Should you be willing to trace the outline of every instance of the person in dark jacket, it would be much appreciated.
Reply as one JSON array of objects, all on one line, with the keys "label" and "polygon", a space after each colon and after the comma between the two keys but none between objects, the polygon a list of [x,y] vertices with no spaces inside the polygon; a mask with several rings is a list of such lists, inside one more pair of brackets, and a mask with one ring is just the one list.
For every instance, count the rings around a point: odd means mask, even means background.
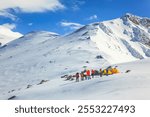
[{"label": "person in dark jacket", "polygon": [[76,73],[76,82],[79,82],[79,73]]},{"label": "person in dark jacket", "polygon": [[91,73],[92,78],[94,78],[95,73],[95,69],[94,71],[92,68]]},{"label": "person in dark jacket", "polygon": [[100,77],[102,77],[103,73],[102,69],[100,69]]}]

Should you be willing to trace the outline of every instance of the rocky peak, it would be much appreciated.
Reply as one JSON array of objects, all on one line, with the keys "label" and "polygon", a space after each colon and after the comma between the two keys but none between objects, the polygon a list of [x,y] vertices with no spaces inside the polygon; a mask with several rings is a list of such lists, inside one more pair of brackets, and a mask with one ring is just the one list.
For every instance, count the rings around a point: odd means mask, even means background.
[{"label": "rocky peak", "polygon": [[149,28],[150,26],[150,19],[145,17],[141,17],[134,15],[130,13],[126,13],[123,17],[120,17],[125,21],[130,20],[132,22],[137,25],[141,25],[147,28]]}]

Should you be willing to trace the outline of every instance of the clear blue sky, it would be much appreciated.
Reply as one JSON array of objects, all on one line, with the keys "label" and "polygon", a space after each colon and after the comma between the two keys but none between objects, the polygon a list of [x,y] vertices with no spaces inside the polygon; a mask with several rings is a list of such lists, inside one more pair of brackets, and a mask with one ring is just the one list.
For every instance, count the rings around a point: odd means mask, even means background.
[{"label": "clear blue sky", "polygon": [[[139,16],[150,17],[150,0],[52,0],[54,1],[58,1],[62,6],[63,4],[63,8],[52,10],[46,10],[41,12],[35,11],[37,12],[27,12],[29,11],[24,12],[23,10],[17,10],[12,6],[8,6],[10,7],[6,10],[10,13],[14,15],[18,19],[13,20],[7,17],[0,16],[0,24],[8,23],[12,23],[16,25],[16,29],[13,30],[24,34],[31,31],[38,30],[44,30],[54,32],[61,34],[66,34],[64,33],[70,32],[76,29],[78,26],[83,25],[94,22],[109,20],[120,17],[126,13],[131,13]],[[77,24],[78,22],[77,27],[76,26],[76,22]],[[3,11],[2,7],[0,10],[2,9]]]}]

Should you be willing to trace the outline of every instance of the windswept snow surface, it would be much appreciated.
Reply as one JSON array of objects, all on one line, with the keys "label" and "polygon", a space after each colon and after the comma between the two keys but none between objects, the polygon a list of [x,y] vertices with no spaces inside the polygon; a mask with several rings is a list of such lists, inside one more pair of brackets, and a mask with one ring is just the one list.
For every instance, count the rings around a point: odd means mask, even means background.
[{"label": "windswept snow surface", "polygon": [[[127,64],[128,66],[122,69],[123,71],[131,68],[133,74],[124,74],[114,75],[109,77],[87,81],[80,83],[75,83],[67,82],[63,81],[60,77],[67,74],[74,74],[81,71],[86,67],[88,69],[98,69],[102,67],[114,64],[117,64],[139,60],[146,59],[150,58],[150,30],[149,32],[150,24],[150,19],[136,16],[130,14],[126,14],[125,16],[113,20],[95,23],[90,24],[83,27],[70,34],[65,36],[61,36],[55,33],[43,31],[36,32],[32,32],[22,37],[11,42],[4,46],[0,47],[0,93],[0,97],[5,100],[8,95],[12,95],[12,93],[25,92],[22,94],[20,93],[20,99],[55,99],[65,99],[65,93],[66,95],[66,99],[97,99],[97,96],[93,97],[90,94],[100,90],[99,84],[105,87],[104,92],[107,93],[107,88],[113,89],[113,85],[108,83],[114,82],[114,88],[122,87],[126,90],[125,86],[130,87],[127,89],[133,88],[129,85],[137,83],[138,88],[143,78],[145,85],[149,82],[148,76],[144,68],[148,69],[149,59],[142,62],[137,62],[137,64],[142,64],[136,67],[136,63]],[[37,96],[30,97],[25,95],[25,97],[21,96],[30,90],[25,90],[28,84],[34,87],[31,92]],[[49,80],[48,85],[36,86],[42,80]],[[82,94],[86,94],[85,96],[77,97],[73,94],[78,92]],[[138,82],[134,82],[138,75],[141,79],[136,81]],[[120,86],[120,81],[128,82]],[[123,80],[129,78],[131,82],[125,81]],[[144,97],[140,96],[136,98],[147,98],[146,96]],[[50,91],[50,93],[46,96],[45,92],[47,92]],[[131,89],[126,92],[133,93]],[[137,67],[138,72],[134,71]],[[96,84],[95,88],[91,89]],[[139,88],[139,91],[144,90]],[[146,93],[148,88],[145,88]],[[141,72],[139,71],[142,66]],[[100,95],[98,94],[98,100]],[[105,99],[110,99],[108,97]],[[108,85],[107,87],[104,85]],[[112,93],[113,95],[116,93]],[[103,99],[102,97],[99,99]],[[41,87],[44,86],[45,88]]]},{"label": "windswept snow surface", "polygon": [[[146,59],[144,60],[127,63],[121,64],[118,65],[118,69],[120,69],[121,74],[118,74],[110,76],[104,76],[100,78],[99,76],[96,77],[90,80],[82,81],[78,83],[74,81],[64,81],[64,79],[60,79],[58,78],[51,80],[48,82],[44,84],[40,85],[35,85],[29,89],[26,89],[5,95],[0,98],[3,99],[7,99],[7,98],[12,96],[13,95],[17,95],[16,99],[21,99],[25,100],[32,99],[61,99],[65,100],[72,99],[119,99],[150,99],[150,76],[149,68],[150,64],[150,59]],[[131,72],[127,73],[124,72],[127,70],[131,70]]]}]

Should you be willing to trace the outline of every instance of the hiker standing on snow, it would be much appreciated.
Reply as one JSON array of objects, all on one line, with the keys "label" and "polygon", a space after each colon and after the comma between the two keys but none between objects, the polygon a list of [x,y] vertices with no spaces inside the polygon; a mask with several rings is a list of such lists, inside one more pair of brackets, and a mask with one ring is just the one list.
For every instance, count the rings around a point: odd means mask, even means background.
[{"label": "hiker standing on snow", "polygon": [[84,78],[86,81],[87,79],[86,71],[83,72]]},{"label": "hiker standing on snow", "polygon": [[81,79],[82,82],[84,79],[84,73],[82,72],[80,73]]},{"label": "hiker standing on snow", "polygon": [[86,73],[87,79],[90,80],[91,79],[90,76],[90,70],[87,70]]},{"label": "hiker standing on snow", "polygon": [[103,73],[102,69],[100,69],[100,77],[102,77]]},{"label": "hiker standing on snow", "polygon": [[76,73],[76,82],[79,82],[79,73]]},{"label": "hiker standing on snow", "polygon": [[94,78],[95,70],[94,71],[92,68],[91,73],[92,78]]}]

